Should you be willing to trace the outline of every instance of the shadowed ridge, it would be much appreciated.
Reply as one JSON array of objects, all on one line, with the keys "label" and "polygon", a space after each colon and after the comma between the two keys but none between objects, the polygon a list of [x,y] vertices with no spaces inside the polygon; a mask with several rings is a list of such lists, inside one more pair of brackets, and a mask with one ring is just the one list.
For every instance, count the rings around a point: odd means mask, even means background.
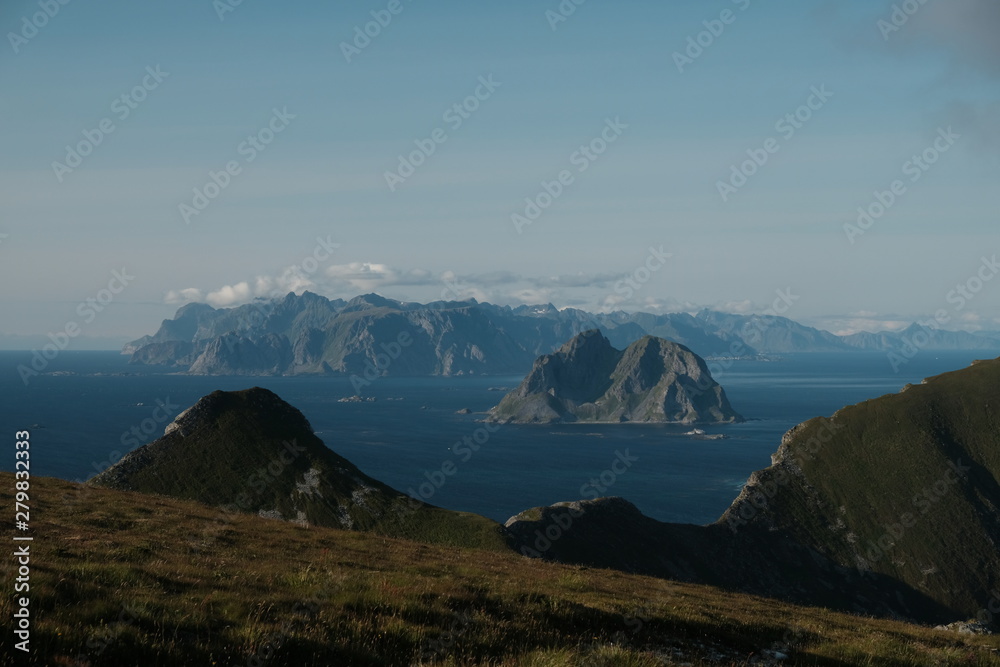
[{"label": "shadowed ridge", "polygon": [[458,545],[505,549],[501,526],[475,514],[453,512],[419,502],[366,475],[346,459],[333,452],[317,437],[303,414],[269,390],[257,387],[235,392],[216,391],[204,397],[166,427],[164,436],[134,451],[90,481],[92,485],[190,499],[222,508],[227,512],[246,512],[308,525],[329,526]]},{"label": "shadowed ridge", "polygon": [[925,380],[923,384],[841,409],[831,417],[808,420],[786,433],[768,468],[753,473],[737,498],[718,521],[707,526],[668,524],[645,517],[632,505],[615,498],[561,504],[525,511],[506,523],[522,554],[565,562],[615,568],[702,583],[809,604],[937,623],[988,616],[994,620],[1000,575],[1000,360],[990,360]]}]

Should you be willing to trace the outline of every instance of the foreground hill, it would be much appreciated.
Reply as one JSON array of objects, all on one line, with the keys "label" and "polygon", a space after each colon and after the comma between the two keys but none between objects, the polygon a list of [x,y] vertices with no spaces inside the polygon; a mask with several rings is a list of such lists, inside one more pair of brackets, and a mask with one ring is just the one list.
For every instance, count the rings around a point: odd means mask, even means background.
[{"label": "foreground hill", "polygon": [[[838,666],[869,665],[1000,665],[998,638],[955,634],[891,621],[851,616],[693,585],[616,572],[528,560],[515,555],[429,545],[353,531],[304,526],[235,513],[220,526],[219,539],[201,547],[190,540],[201,526],[219,524],[217,509],[196,502],[100,488],[45,478],[32,479],[31,607],[32,631],[29,655],[14,650],[10,627],[0,632],[0,665],[174,666],[179,665],[266,665],[270,667],[351,665],[700,665],[794,664]],[[0,503],[13,508],[14,474],[0,472]],[[16,575],[10,558],[4,559],[0,585],[10,592]],[[14,610],[11,594],[0,597],[0,615],[8,626]],[[10,544],[12,525],[4,524],[0,537]]]},{"label": "foreground hill", "polygon": [[577,335],[553,354],[539,357],[520,386],[506,395],[488,416],[493,421],[523,423],[545,423],[582,421],[625,422],[728,423],[744,420],[731,407],[723,389],[712,378],[705,361],[684,346],[651,336],[643,337],[622,351],[615,349],[599,330],[591,330]]},{"label": "foreground hill", "polygon": [[369,531],[442,543],[503,549],[505,544],[500,525],[478,515],[449,511],[417,501],[368,476],[322,443],[302,413],[268,390],[257,388],[233,392],[215,391],[178,416],[160,439],[138,448],[90,481],[92,485],[196,500],[219,508],[221,518],[241,511],[299,523]]},{"label": "foreground hill", "polygon": [[668,525],[645,517],[632,505],[617,498],[531,509],[506,523],[526,555],[709,583],[755,593],[858,611],[943,622],[985,616],[996,622],[1000,594],[1000,359],[925,380],[924,384],[840,410],[830,418],[815,418],[791,430],[784,438],[770,468],[754,473],[740,495],[717,523],[707,526]]}]

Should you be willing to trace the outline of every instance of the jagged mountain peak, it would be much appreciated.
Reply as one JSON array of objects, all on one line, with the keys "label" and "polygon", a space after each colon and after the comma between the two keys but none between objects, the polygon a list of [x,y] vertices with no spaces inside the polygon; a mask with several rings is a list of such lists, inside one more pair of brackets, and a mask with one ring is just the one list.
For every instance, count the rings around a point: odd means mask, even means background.
[{"label": "jagged mountain peak", "polygon": [[713,380],[705,362],[688,348],[654,336],[645,336],[621,351],[615,349],[600,331],[590,330],[575,336],[551,355],[543,355],[536,360],[531,371],[518,388],[506,395],[490,414],[490,420],[506,422],[604,421],[609,422],[725,422],[742,421],[742,417],[732,409],[721,387]]}]

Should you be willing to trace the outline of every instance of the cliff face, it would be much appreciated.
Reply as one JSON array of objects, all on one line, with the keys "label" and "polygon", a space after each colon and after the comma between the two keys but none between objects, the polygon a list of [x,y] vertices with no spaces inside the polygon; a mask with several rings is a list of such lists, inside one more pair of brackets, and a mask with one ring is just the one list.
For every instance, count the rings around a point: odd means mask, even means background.
[{"label": "cliff face", "polygon": [[484,517],[440,509],[413,499],[364,474],[354,465],[332,451],[317,437],[303,414],[268,390],[255,388],[236,392],[213,392],[179,415],[158,440],[138,448],[90,481],[93,485],[193,500],[219,507],[223,516],[234,512],[251,513],[298,523],[376,532],[380,534],[470,546],[504,547],[500,526]]},{"label": "cliff face", "polygon": [[[468,300],[463,302],[403,303],[368,293],[346,302],[308,293],[226,309],[216,309],[204,304],[189,304],[179,309],[172,320],[164,320],[157,333],[133,341],[122,348],[132,363],[168,365],[201,374],[252,375],[313,373],[414,375],[523,374],[537,356],[557,349],[564,341],[582,331],[599,328],[622,348],[651,332],[691,346],[706,354],[729,354],[736,337],[719,332],[687,314],[594,314],[572,309],[558,310],[550,305],[513,308]],[[387,349],[394,349],[405,340],[405,354],[390,356],[392,364],[385,364]],[[742,345],[741,354],[754,354],[753,347]]]},{"label": "cliff face", "polygon": [[742,421],[742,417],[732,409],[721,386],[713,380],[704,360],[682,345],[649,336],[644,337],[618,352],[597,329],[578,334],[554,354],[542,356],[536,360],[531,371],[518,388],[511,392],[491,411],[490,420],[523,423],[547,423],[563,421],[721,423]]},{"label": "cliff face", "polygon": [[465,303],[421,307],[395,302],[370,294],[344,303],[308,293],[301,296],[289,295],[283,300],[224,310],[184,307],[173,320],[165,320],[159,332],[130,343],[123,350],[131,355],[131,364],[165,364],[185,368],[192,374],[219,375],[336,374],[356,375],[371,379],[380,375],[432,375],[495,374],[520,372],[529,365],[534,355],[526,346],[512,338],[496,320],[498,310]]},{"label": "cliff face", "polygon": [[1000,415],[1000,359],[932,378],[899,392],[842,409],[830,418],[811,419],[786,433],[768,468],[753,474],[736,500],[717,522],[704,527],[655,522],[621,499],[604,499],[536,508],[512,518],[506,526],[526,555],[715,584],[757,594],[875,614],[938,622],[997,615],[990,611],[1000,587]]},{"label": "cliff face", "polygon": [[[776,316],[741,316],[702,310],[696,317],[686,313],[591,313],[573,308],[557,309],[550,304],[512,308],[472,300],[406,304],[369,293],[345,302],[307,292],[226,309],[191,303],[180,308],[173,319],[163,321],[157,332],[128,343],[122,348],[135,364],[163,364],[204,374],[240,374],[247,375],[321,373],[412,375],[523,374],[539,355],[551,353],[574,334],[597,328],[620,350],[648,335],[680,343],[703,356],[748,357],[768,353],[907,349],[916,339],[921,349],[1000,349],[1000,334],[976,335],[960,332],[934,332],[915,325],[904,332],[856,335],[841,337]],[[413,343],[406,356],[393,358],[391,367],[383,364],[385,349],[396,345],[402,335]]]},{"label": "cliff face", "polygon": [[262,375],[279,374],[291,363],[293,355],[291,346],[286,338],[273,334],[258,337],[242,336],[230,333],[211,340],[191,363],[188,370],[191,374],[204,375]]}]

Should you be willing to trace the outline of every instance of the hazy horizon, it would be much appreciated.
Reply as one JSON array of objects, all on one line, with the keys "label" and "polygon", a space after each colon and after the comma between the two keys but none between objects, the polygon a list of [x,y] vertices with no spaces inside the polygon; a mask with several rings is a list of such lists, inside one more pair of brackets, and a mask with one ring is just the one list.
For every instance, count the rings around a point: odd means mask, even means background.
[{"label": "hazy horizon", "polygon": [[[152,335],[160,327],[158,322],[139,335],[99,337],[77,336],[71,340],[71,348],[82,351],[119,351],[123,345],[145,335]],[[720,310],[705,307],[656,312],[652,314],[684,314],[695,315],[704,309],[744,316],[762,316],[785,317],[782,313],[791,309],[799,296],[785,291],[784,298],[776,297],[777,308],[771,307],[759,311],[740,309]],[[955,329],[933,323],[933,319],[912,322],[900,321],[894,326],[876,330],[833,331],[822,325],[822,318],[816,325],[787,318],[804,325],[842,336],[858,333],[900,332],[915,324],[923,324],[931,329],[946,331],[969,331],[965,329]],[[28,352],[52,343],[51,336],[11,335],[0,334],[0,351],[11,351]],[[468,302],[475,301],[480,304],[512,307],[553,306],[558,310],[579,309],[574,306],[558,305],[550,302],[533,304],[500,304],[479,300],[474,297],[459,298],[443,292],[440,298],[421,302],[411,299],[394,299],[402,303],[429,303],[436,301]],[[256,302],[267,302],[284,299],[287,295],[267,295],[254,297]],[[603,313],[620,312],[634,313],[647,311],[624,309],[599,311]],[[219,306],[219,310],[237,308],[241,305]],[[365,293],[342,299],[346,301],[365,296]],[[990,331],[979,329],[980,333],[997,333],[1000,329]],[[320,295],[332,301],[342,297],[328,297]],[[187,303],[205,303],[205,301],[191,302]],[[310,290],[302,290],[298,295],[303,293]]]}]

